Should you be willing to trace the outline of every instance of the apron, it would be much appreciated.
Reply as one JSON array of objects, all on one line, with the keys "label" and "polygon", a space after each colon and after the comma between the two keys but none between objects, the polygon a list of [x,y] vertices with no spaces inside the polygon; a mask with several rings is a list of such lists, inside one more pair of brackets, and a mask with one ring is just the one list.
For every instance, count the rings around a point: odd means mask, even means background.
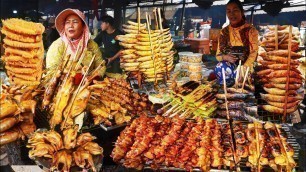
[{"label": "apron", "polygon": [[251,28],[252,27],[248,27],[244,28],[241,30],[239,32],[242,42],[244,46],[232,46],[230,41],[229,29],[229,25],[222,30],[222,35],[220,38],[220,44],[219,42],[220,52],[223,54],[228,54],[230,53],[238,57],[240,59],[238,60],[237,60],[235,64],[237,65],[239,64],[239,60],[241,60],[241,64],[243,65],[246,61],[250,53],[250,48],[249,35],[249,31]]}]

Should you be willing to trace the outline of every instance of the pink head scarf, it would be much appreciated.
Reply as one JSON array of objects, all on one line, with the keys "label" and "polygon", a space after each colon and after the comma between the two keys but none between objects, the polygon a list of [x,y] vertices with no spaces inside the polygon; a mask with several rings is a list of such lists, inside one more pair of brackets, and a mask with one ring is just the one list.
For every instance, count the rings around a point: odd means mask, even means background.
[{"label": "pink head scarf", "polygon": [[[75,54],[77,50],[79,43],[83,44],[80,46],[82,47],[80,52],[83,53],[84,50],[87,46],[88,42],[90,38],[90,34],[88,26],[85,21],[85,15],[80,11],[76,9],[72,9],[68,8],[59,13],[55,20],[55,26],[61,37],[61,38],[68,46],[71,50],[73,54]],[[72,14],[74,14],[80,17],[80,18],[84,23],[84,29],[83,33],[80,38],[77,39],[72,41],[66,36],[65,31],[65,21],[68,16]]]}]

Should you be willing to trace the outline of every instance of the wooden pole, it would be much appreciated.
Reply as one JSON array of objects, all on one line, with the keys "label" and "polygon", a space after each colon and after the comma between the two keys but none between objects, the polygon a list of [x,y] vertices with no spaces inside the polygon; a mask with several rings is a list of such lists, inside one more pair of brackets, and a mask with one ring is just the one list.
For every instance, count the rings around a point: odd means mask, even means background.
[{"label": "wooden pole", "polygon": [[155,57],[153,49],[152,41],[151,36],[151,31],[148,19],[148,15],[146,11],[146,20],[147,26],[149,37],[150,47],[152,56],[154,71],[155,84],[157,83],[156,76],[156,70],[155,61]]},{"label": "wooden pole", "polygon": [[225,73],[224,68],[222,68],[223,84],[224,93],[225,99],[226,112],[227,118],[229,124],[231,135],[231,143],[232,141],[231,148],[233,153],[233,157],[237,172],[238,171],[240,171],[240,169],[241,168],[237,167],[237,159],[235,146],[235,142],[234,135],[231,123],[231,119],[230,119],[228,107],[227,92],[227,87],[225,77]]},{"label": "wooden pole", "polygon": [[239,60],[239,64],[236,71],[238,72],[236,72],[235,85],[236,90],[237,89],[239,85],[238,83],[240,71],[241,64],[241,60]]},{"label": "wooden pole", "polygon": [[138,14],[137,18],[138,28],[138,33],[140,33],[140,7],[137,7],[137,16]]},{"label": "wooden pole", "polygon": [[247,67],[247,70],[245,75],[244,78],[241,90],[241,94],[243,92],[245,83],[248,76],[249,71],[249,67]]},{"label": "wooden pole", "polygon": [[275,25],[275,50],[278,50],[278,25]]},{"label": "wooden pole", "polygon": [[[156,9],[158,10],[157,13],[158,11],[159,26],[161,32],[162,42],[161,44],[165,43],[164,42],[163,28],[161,18],[161,13],[160,8]],[[165,60],[166,74],[166,79],[168,80],[169,79],[168,74],[167,59],[168,58],[167,56]],[[162,50],[160,49],[160,58],[164,58],[161,56],[162,54]]]},{"label": "wooden pole", "polygon": [[290,71],[291,53],[292,37],[292,25],[290,25],[289,28],[289,34],[288,51],[287,68],[287,73],[286,86],[285,99],[284,112],[282,120],[284,122],[286,122],[287,110],[288,94],[288,90],[290,78]]}]

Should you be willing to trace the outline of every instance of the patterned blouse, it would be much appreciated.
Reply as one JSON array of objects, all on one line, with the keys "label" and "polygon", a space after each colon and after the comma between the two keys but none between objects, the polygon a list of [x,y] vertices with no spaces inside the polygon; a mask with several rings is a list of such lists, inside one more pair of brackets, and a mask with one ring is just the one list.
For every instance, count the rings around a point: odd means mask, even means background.
[{"label": "patterned blouse", "polygon": [[253,63],[256,59],[257,55],[259,42],[258,39],[258,32],[255,27],[248,23],[246,23],[240,27],[234,28],[229,25],[221,30],[220,36],[218,44],[217,55],[216,57],[218,61],[222,61],[222,54],[226,54],[225,51],[226,49],[230,49],[230,47],[235,46],[246,46],[245,53],[246,58],[243,65],[248,66],[252,68],[253,67]]},{"label": "patterned blouse", "polygon": [[[61,38],[58,38],[57,40],[53,42],[48,50],[46,57],[46,67],[47,69],[52,68],[54,69],[56,67],[61,63],[62,59],[62,53],[63,55],[65,49],[65,45]],[[81,64],[84,66],[89,66],[91,60],[94,55],[95,55],[95,59],[94,60],[91,68],[89,69],[93,70],[94,69],[103,62],[102,55],[102,54],[98,46],[94,41],[90,39],[88,42],[87,49],[85,49],[86,53],[84,58]],[[99,72],[101,77],[102,76],[103,76],[105,72],[106,68],[105,65],[104,65]],[[68,47],[67,52],[67,54],[71,54],[71,51]]]}]

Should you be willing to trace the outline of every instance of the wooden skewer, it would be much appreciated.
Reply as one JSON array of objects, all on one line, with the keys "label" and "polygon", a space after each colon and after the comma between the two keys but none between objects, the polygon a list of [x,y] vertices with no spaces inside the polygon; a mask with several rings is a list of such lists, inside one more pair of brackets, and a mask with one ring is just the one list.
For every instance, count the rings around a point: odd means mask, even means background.
[{"label": "wooden skewer", "polygon": [[137,10],[137,14],[138,16],[137,15],[138,28],[138,33],[140,33],[140,7],[138,7]]},{"label": "wooden skewer", "polygon": [[239,60],[239,64],[236,71],[237,71],[235,81],[235,88],[237,89],[239,87],[238,83],[240,71],[241,64],[241,60]]},{"label": "wooden skewer", "polygon": [[151,26],[151,16],[149,14],[148,17],[150,28]]},{"label": "wooden skewer", "polygon": [[[72,62],[69,68],[68,72],[65,77],[63,81],[62,86],[64,86],[66,83],[70,74],[72,69],[73,69],[73,65],[75,61],[72,61]],[[79,43],[77,50],[76,49],[76,53],[73,59],[75,60],[77,55],[79,51],[81,46],[80,45]],[[61,98],[62,94],[61,93],[58,99],[57,98],[55,105],[58,104]],[[62,88],[63,89],[63,87],[59,90],[60,93]]]},{"label": "wooden skewer", "polygon": [[[159,26],[161,33],[162,41],[162,45],[164,43],[163,28],[161,18],[161,12],[159,7],[157,10],[158,14],[159,24]],[[168,69],[167,60],[167,56],[165,61],[164,61],[166,68],[166,79],[170,79],[168,77]],[[160,56],[161,58],[162,51],[160,48]]]},{"label": "wooden skewer", "polygon": [[237,172],[238,171],[240,171],[240,169],[241,168],[237,167],[237,161],[236,150],[234,144],[235,144],[234,141],[234,133],[232,132],[230,119],[228,107],[227,93],[227,89],[225,77],[225,72],[223,67],[222,70],[223,82],[223,86],[225,98],[226,113],[228,122],[230,127],[231,135],[231,140],[233,143],[231,145],[232,150],[234,158],[233,157],[235,164]]},{"label": "wooden skewer", "polygon": [[154,71],[155,84],[157,83],[156,76],[156,70],[155,61],[155,57],[153,49],[152,41],[151,36],[151,31],[150,26],[148,20],[148,15],[146,11],[146,20],[147,26],[149,37],[150,47],[152,56]]},{"label": "wooden skewer", "polygon": [[222,69],[223,82],[223,86],[225,98],[225,103],[226,109],[227,119],[229,120],[230,119],[229,114],[228,108],[227,93],[227,89],[225,77],[225,72],[223,67]]},{"label": "wooden skewer", "polygon": [[275,50],[278,50],[278,25],[275,25]]},{"label": "wooden skewer", "polygon": [[255,133],[256,145],[256,154],[258,155],[257,159],[258,159],[256,166],[257,164],[257,171],[260,172],[260,145],[259,134],[257,129],[258,129],[257,125],[257,121],[254,121],[254,129]]},{"label": "wooden skewer", "polygon": [[249,71],[249,67],[247,67],[247,70],[245,75],[244,78],[241,90],[240,92],[242,93],[243,92],[245,83],[248,76]]},{"label": "wooden skewer", "polygon": [[156,10],[158,9],[154,8],[153,13],[154,13],[155,25],[155,30],[158,30],[159,29],[158,24],[159,26],[158,21],[157,14]]},{"label": "wooden skewer", "polygon": [[286,171],[292,171],[291,167],[289,163],[289,157],[286,151],[285,145],[284,145],[283,141],[280,136],[280,133],[276,125],[274,123],[274,126],[277,136],[279,139],[281,143],[280,142],[281,147],[281,151],[284,155],[285,153],[286,165]]},{"label": "wooden skewer", "polygon": [[291,53],[292,37],[292,25],[290,25],[289,28],[289,34],[288,51],[287,67],[286,86],[285,99],[284,112],[282,120],[284,122],[286,122],[287,111],[288,95],[288,91],[290,76],[290,68],[291,62],[290,64],[291,58]]},{"label": "wooden skewer", "polygon": [[[69,115],[70,112],[74,102],[79,92],[81,87],[85,81],[86,76],[89,71],[90,68],[95,58],[95,54],[92,58],[87,70],[86,71],[76,91],[75,92],[71,101],[71,106],[68,106],[68,108],[67,115]],[[65,120],[63,125],[64,127],[68,118],[68,116],[67,116]]]}]

